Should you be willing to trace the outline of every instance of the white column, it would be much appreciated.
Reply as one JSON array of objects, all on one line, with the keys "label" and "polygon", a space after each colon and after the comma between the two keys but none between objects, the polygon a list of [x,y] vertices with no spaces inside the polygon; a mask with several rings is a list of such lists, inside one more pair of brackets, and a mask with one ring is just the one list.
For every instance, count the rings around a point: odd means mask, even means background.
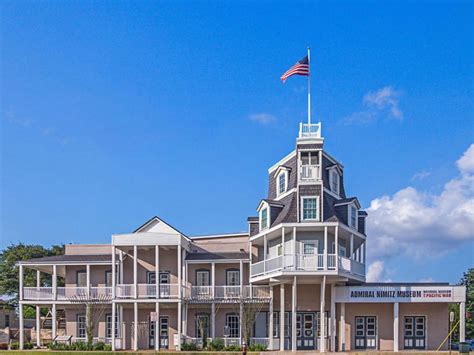
[{"label": "white column", "polygon": [[23,305],[20,301],[19,306],[19,349],[22,350],[24,349],[24,326]]},{"label": "white column", "polygon": [[156,302],[155,305],[156,320],[155,325],[155,350],[158,351],[159,351],[160,334],[160,330],[159,328],[160,324],[159,319],[160,306],[159,302]]},{"label": "white column", "polygon": [[57,335],[57,312],[56,305],[57,304],[53,303],[52,308],[52,339],[55,339]]},{"label": "white column", "polygon": [[398,353],[399,349],[399,304],[400,303],[396,302],[393,305],[393,344],[394,342],[393,351]]},{"label": "white column", "polygon": [[345,303],[340,303],[341,307],[340,311],[341,311],[340,317],[339,336],[340,341],[339,351],[345,351],[346,349],[345,342],[346,344],[345,337],[346,333],[345,332]]},{"label": "white column", "polygon": [[296,241],[296,227],[293,227],[293,238],[292,242],[293,256],[293,267],[296,271],[297,267],[297,258]]},{"label": "white column", "polygon": [[323,269],[326,270],[327,270],[328,264],[328,228],[326,225],[324,228],[324,242],[323,261]]},{"label": "white column", "polygon": [[214,301],[211,305],[211,321],[210,319],[211,325],[211,338],[214,339],[215,339],[216,336],[215,331],[215,327],[216,311],[215,304]]},{"label": "white column", "polygon": [[215,295],[215,264],[213,261],[211,264],[211,276],[212,296],[214,299]]},{"label": "white column", "polygon": [[366,260],[366,241],[364,241],[363,244],[363,259],[362,261],[365,266]]},{"label": "white column", "polygon": [[19,299],[20,301],[23,300],[23,266],[22,264],[19,264]]},{"label": "white column", "polygon": [[243,302],[241,301],[239,305],[239,324],[240,322],[239,331],[239,342],[241,346],[243,342],[243,329],[242,325],[243,321],[242,322],[243,316]]},{"label": "white column", "polygon": [[181,346],[182,328],[182,304],[181,300],[179,300],[178,305],[178,328],[177,330],[178,344],[176,344],[176,350],[179,351],[181,350]]},{"label": "white column", "polygon": [[285,338],[284,336],[285,326],[284,322],[285,318],[285,286],[284,284],[280,284],[280,329],[279,333],[280,337],[280,351],[284,351],[284,344]]},{"label": "white column", "polygon": [[264,273],[266,273],[266,267],[267,251],[267,236],[266,233],[263,237],[264,241],[263,249],[263,253],[264,269]]},{"label": "white column", "polygon": [[[182,296],[182,253],[181,244],[178,244],[177,249],[177,254],[178,260],[177,258],[178,268],[178,276],[177,274],[178,280],[178,296],[180,300]],[[179,318],[179,322],[181,323],[181,318]]]},{"label": "white column", "polygon": [[241,258],[239,268],[239,272],[240,290],[240,295],[241,297],[245,297],[243,287],[243,277],[244,279],[243,270],[243,261]]},{"label": "white column", "polygon": [[320,337],[320,352],[322,353],[326,352],[325,331],[325,294],[326,280],[326,276],[323,276],[322,283],[321,283],[320,304],[320,322],[321,326]]},{"label": "white column", "polygon": [[336,313],[335,292],[335,284],[331,284],[331,303],[330,314],[331,312],[330,319],[331,322],[330,325],[331,332],[330,337],[330,343],[331,351],[334,352],[336,351]]},{"label": "white column", "polygon": [[350,236],[350,253],[349,258],[352,259],[353,259],[353,255],[354,249],[353,250],[354,242],[354,237],[352,233]]},{"label": "white column", "polygon": [[460,305],[460,320],[459,337],[459,341],[461,342],[465,342],[465,325],[466,321],[465,319],[466,313],[465,306],[465,302],[461,302]]},{"label": "white column", "polygon": [[283,226],[282,230],[282,234],[281,238],[282,242],[282,268],[284,269],[286,265],[285,263],[286,259],[285,254],[286,256],[285,243],[285,229]]},{"label": "white column", "polygon": [[122,284],[123,284],[123,274],[124,276],[123,267],[123,261],[124,253],[121,249],[119,252],[119,283]]},{"label": "white column", "polygon": [[[116,331],[116,327],[119,325],[115,323],[116,313],[116,305],[113,300],[112,303],[112,315],[111,313],[112,321],[112,328],[111,341],[112,351],[115,351],[116,349],[115,345],[116,341],[115,333]],[[114,278],[114,276],[111,277]]]},{"label": "white column", "polygon": [[157,245],[155,245],[155,278],[156,298],[158,298],[160,297],[159,286],[159,246]]},{"label": "white column", "polygon": [[270,286],[270,294],[269,313],[269,318],[268,323],[269,321],[268,332],[269,343],[268,346],[268,350],[273,350],[273,330],[274,326],[273,311],[274,313],[273,306],[273,286]]},{"label": "white column", "polygon": [[87,297],[89,298],[91,294],[91,290],[90,277],[90,264],[87,264],[86,267],[86,279]]},{"label": "white column", "polygon": [[337,225],[335,228],[335,267],[337,272],[339,268],[339,249],[338,245],[339,245],[338,235],[338,231],[339,227]]},{"label": "white column", "polygon": [[[112,276],[111,274],[112,282],[112,299],[113,301],[116,297],[116,271],[117,273],[116,266],[116,249],[114,245],[112,247]],[[115,345],[113,344],[112,346],[114,347]]]},{"label": "white column", "polygon": [[[296,324],[297,316],[296,318],[297,306],[297,277],[295,276],[293,277],[292,294],[292,342],[291,349],[292,347],[292,352],[296,352],[297,348],[296,337]],[[304,331],[303,328],[302,331]]]},{"label": "white column", "polygon": [[137,299],[138,297],[138,285],[137,266],[137,245],[134,245],[133,248],[133,273],[134,291],[134,298]]},{"label": "white column", "polygon": [[52,286],[53,300],[57,300],[57,266],[55,265],[53,265]]},{"label": "white column", "polygon": [[[36,332],[37,330],[36,337],[36,344],[38,348],[41,346],[41,327],[40,316],[41,308],[40,306],[36,306]],[[40,270],[37,270],[36,275],[36,286],[38,294],[41,286],[41,274]]]},{"label": "white column", "polygon": [[[138,350],[138,305],[137,301],[134,301],[134,329],[133,346],[133,350],[136,351]],[[135,255],[136,257],[136,253],[134,253]]]}]

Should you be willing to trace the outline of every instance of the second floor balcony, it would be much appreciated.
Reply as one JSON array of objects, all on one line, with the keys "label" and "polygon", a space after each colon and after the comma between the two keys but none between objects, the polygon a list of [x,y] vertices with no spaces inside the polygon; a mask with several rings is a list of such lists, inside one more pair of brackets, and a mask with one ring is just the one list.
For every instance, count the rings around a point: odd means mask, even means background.
[{"label": "second floor balcony", "polygon": [[337,256],[334,254],[318,254],[314,255],[294,254],[286,254],[257,262],[251,265],[250,274],[252,278],[271,274],[277,272],[281,272],[292,271],[318,273],[325,274],[333,272],[336,273],[345,273],[359,277],[365,277],[365,264],[361,262],[342,256]]},{"label": "second floor balcony", "polygon": [[220,301],[229,302],[244,300],[257,300],[261,301],[270,300],[270,286],[264,286],[244,285],[242,286],[191,286],[188,290],[187,296],[191,301],[204,302]]}]

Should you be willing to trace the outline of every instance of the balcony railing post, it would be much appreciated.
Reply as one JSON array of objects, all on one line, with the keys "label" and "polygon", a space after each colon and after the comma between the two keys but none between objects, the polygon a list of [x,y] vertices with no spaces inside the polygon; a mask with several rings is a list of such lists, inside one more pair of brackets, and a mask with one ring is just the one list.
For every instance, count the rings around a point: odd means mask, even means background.
[{"label": "balcony railing post", "polygon": [[266,267],[267,251],[267,236],[265,233],[264,238],[264,247],[263,254],[264,268],[263,272],[265,275],[266,271]]},{"label": "balcony railing post", "polygon": [[323,265],[323,269],[326,270],[328,269],[328,230],[326,225],[324,228],[324,252]]},{"label": "balcony railing post", "polygon": [[338,235],[338,227],[336,224],[335,231],[335,269],[338,273],[339,265],[339,252]]}]

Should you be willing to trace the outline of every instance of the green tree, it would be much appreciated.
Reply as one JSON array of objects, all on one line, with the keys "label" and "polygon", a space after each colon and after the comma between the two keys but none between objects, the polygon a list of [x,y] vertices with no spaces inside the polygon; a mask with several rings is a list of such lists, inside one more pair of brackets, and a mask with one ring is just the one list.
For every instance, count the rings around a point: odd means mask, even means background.
[{"label": "green tree", "polygon": [[[474,268],[470,268],[465,272],[464,272],[463,276],[457,285],[462,285],[466,286],[466,312],[469,312],[474,315]],[[474,319],[471,317],[466,317],[466,339],[474,339]],[[459,304],[449,304],[449,311],[455,313],[455,324],[459,319]],[[459,327],[453,332],[453,341],[459,341]]]},{"label": "green tree", "polygon": [[[15,304],[18,302],[19,280],[19,268],[17,262],[22,261],[41,257],[64,254],[64,245],[59,246],[55,245],[50,248],[46,248],[40,245],[28,245],[21,243],[17,244],[12,244],[0,252],[0,294],[8,297],[11,304]],[[36,271],[24,267],[24,286],[36,286]],[[47,275],[43,273],[41,281],[43,285],[51,285],[51,276]]]}]

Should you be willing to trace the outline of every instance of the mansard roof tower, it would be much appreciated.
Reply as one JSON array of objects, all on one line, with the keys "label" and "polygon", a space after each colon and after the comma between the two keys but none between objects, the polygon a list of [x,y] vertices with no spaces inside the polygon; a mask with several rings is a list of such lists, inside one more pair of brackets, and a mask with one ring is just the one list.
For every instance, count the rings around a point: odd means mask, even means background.
[{"label": "mansard roof tower", "polygon": [[[258,252],[260,260],[264,254],[270,258],[285,255],[285,245],[292,250],[292,254],[301,254],[305,260],[282,260],[283,264],[288,262],[292,265],[283,265],[281,272],[289,271],[304,270],[312,257],[324,252],[324,260],[314,260],[314,264],[308,270],[319,272],[326,271],[335,276],[340,275],[349,276],[352,281],[361,282],[365,281],[365,220],[367,213],[362,210],[357,197],[348,197],[344,185],[344,166],[324,150],[324,139],[321,134],[321,123],[311,124],[301,123],[295,149],[289,154],[268,169],[268,196],[261,200],[257,208],[258,217],[249,217],[250,240],[258,248],[264,248]],[[338,270],[340,257],[347,258],[349,264],[356,262],[360,264],[353,268]],[[257,281],[264,278],[262,274],[255,274]],[[272,251],[272,243],[277,243],[277,249]],[[286,241],[279,236],[289,234]],[[295,240],[294,244],[288,243],[293,237]],[[272,240],[278,236],[280,241]]]}]

